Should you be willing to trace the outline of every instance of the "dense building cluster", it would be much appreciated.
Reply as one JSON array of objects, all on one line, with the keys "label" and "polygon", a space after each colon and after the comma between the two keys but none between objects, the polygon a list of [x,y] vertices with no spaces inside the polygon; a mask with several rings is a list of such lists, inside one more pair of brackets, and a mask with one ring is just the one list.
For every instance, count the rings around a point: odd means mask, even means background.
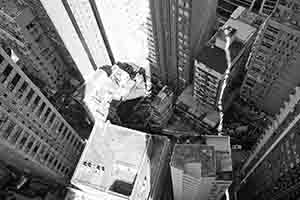
[{"label": "dense building cluster", "polygon": [[[1,0],[0,6],[0,199],[10,200],[14,199],[117,200],[127,199],[138,200],[222,200],[226,198],[237,200],[299,200],[300,190],[299,184],[300,142],[298,132],[300,92],[299,55],[299,15],[300,3],[296,0],[108,0]],[[222,132],[217,132],[217,127],[224,124]]]}]

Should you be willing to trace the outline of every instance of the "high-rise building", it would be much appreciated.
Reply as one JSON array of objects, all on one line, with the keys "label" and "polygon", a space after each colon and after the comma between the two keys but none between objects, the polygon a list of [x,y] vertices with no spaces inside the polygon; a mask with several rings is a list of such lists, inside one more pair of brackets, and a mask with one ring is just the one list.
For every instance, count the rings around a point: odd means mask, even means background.
[{"label": "high-rise building", "polygon": [[280,109],[280,113],[276,115],[273,121],[266,129],[264,133],[258,141],[246,162],[244,164],[241,170],[242,174],[242,181],[238,193],[239,199],[243,199],[248,200],[252,199],[261,200],[265,199],[284,200],[288,199],[291,200],[297,199],[299,196],[300,160],[300,138],[298,133],[300,122],[300,89],[298,86],[290,96],[289,101],[285,102],[284,106]]},{"label": "high-rise building", "polygon": [[[197,55],[210,36],[214,27],[216,18],[216,11],[217,1],[213,0],[198,0],[160,1],[150,1],[151,13],[152,22],[148,22],[150,29],[149,39],[150,45],[154,48],[150,49],[150,67],[152,75],[159,78],[160,80],[176,89],[177,88],[182,89],[191,83],[193,74],[192,61],[195,55]],[[156,59],[152,59],[152,57],[156,57]]]},{"label": "high-rise building", "polygon": [[[257,29],[254,24],[257,23],[257,19],[261,19],[256,14],[248,12],[244,7],[238,7],[231,16],[212,38],[210,40],[197,57],[195,64],[194,87],[193,94],[196,99],[204,104],[213,108],[216,108],[221,86],[223,83],[223,78],[228,65],[227,62],[225,53],[226,37],[224,32],[226,28],[230,33],[230,45],[229,47],[231,59],[231,68],[230,77],[227,82],[228,86],[236,76],[240,74],[246,63],[250,52],[251,46],[255,38],[257,31]],[[226,91],[224,96],[226,98]]]},{"label": "high-rise building", "polygon": [[[32,60],[35,65],[30,65],[28,63],[25,68],[29,70],[28,72],[34,76],[39,78],[47,85],[51,88],[56,89],[62,87],[65,76],[64,75],[67,71],[66,67],[60,57],[59,57],[50,41],[45,34],[38,21],[29,8],[25,8],[24,10],[19,11],[20,13],[16,16],[15,20],[18,25],[26,43],[27,43],[27,48],[31,51],[30,55]],[[35,66],[35,68],[31,67],[26,67],[29,66]]]},{"label": "high-rise building", "polygon": [[44,90],[53,94],[63,87],[64,81],[69,81],[74,78],[80,82],[81,80],[79,73],[72,73],[77,70],[76,66],[70,57],[66,49],[55,30],[49,18],[41,6],[37,5],[39,2],[32,3],[31,1],[24,2],[12,0],[14,1],[2,1],[0,14],[1,16],[1,32],[0,36],[1,40],[7,47],[11,48],[19,59],[19,65],[22,67],[26,74],[38,81],[33,81]]},{"label": "high-rise building", "polygon": [[72,127],[64,119],[38,88],[4,50],[0,47],[0,118],[0,140],[1,144],[0,153],[0,159],[8,164],[13,166],[22,172],[28,175],[45,178],[52,182],[67,183],[75,167],[84,146],[84,142]]},{"label": "high-rise building", "polygon": [[[56,1],[51,1],[41,0],[42,3],[67,47],[82,72],[85,80],[87,80],[95,68],[120,62],[132,63],[145,69],[147,76],[147,87],[150,88],[150,74],[148,56],[148,44],[147,40],[148,36],[146,32],[146,17],[150,14],[149,5],[149,0],[135,1],[101,1],[89,0],[77,2],[72,0]],[[62,23],[61,16],[57,15],[58,10],[67,19]],[[81,45],[80,52],[76,52],[76,47]],[[84,67],[84,60],[88,67]],[[68,30],[64,29],[68,26]],[[74,37],[69,37],[70,34]],[[93,70],[90,69],[92,65]],[[70,33],[68,35],[66,31]]]},{"label": "high-rise building", "polygon": [[203,137],[203,143],[183,144],[176,144],[174,148],[170,164],[174,197],[174,200],[190,200],[194,199],[213,200],[220,200],[223,196],[225,191],[230,185],[232,181],[232,165],[230,143],[229,137],[223,136],[207,136],[209,135]]},{"label": "high-rise building", "polygon": [[52,43],[55,47],[56,52],[60,55],[64,62],[72,69],[74,69],[80,78],[79,81],[81,83],[89,77],[95,70],[86,51],[78,34],[64,6],[63,1],[57,0],[50,1],[40,0],[29,0],[27,1],[22,1],[22,3],[31,8],[31,10],[38,20],[40,25],[43,29],[46,36],[50,39]]},{"label": "high-rise building", "polygon": [[[216,20],[216,0],[203,0],[199,1],[195,0],[169,1],[148,0],[130,1],[123,0],[113,1],[97,1],[93,0],[76,2],[72,0],[63,0],[63,7],[61,2],[50,2],[41,0],[49,15],[56,27],[68,49],[73,47],[68,44],[70,40],[64,32],[64,27],[72,25],[71,29],[76,31],[81,41],[83,47],[93,66],[97,66],[106,62],[108,54],[113,64],[118,61],[122,62],[133,63],[145,69],[148,81],[146,85],[150,87],[150,77],[157,78],[166,84],[176,88],[182,88],[191,82],[193,73],[192,68],[192,57],[198,53],[206,40],[208,39]],[[61,22],[60,18],[56,14],[58,9],[63,13],[71,17],[65,22]],[[107,53],[103,52],[106,46]],[[72,48],[68,51],[72,52]]]},{"label": "high-rise building", "polygon": [[300,71],[298,67],[300,61],[299,58],[299,49],[300,25],[298,8],[300,4],[298,1],[279,1],[279,4],[275,11],[265,23],[258,36],[256,41],[247,66],[248,70],[241,89],[241,97],[246,101],[254,105],[261,110],[271,115],[278,113],[281,106],[293,89],[300,84]]},{"label": "high-rise building", "polygon": [[217,10],[218,22],[222,25],[229,19],[231,14],[233,13],[236,8],[240,6],[244,7],[248,9],[252,12],[262,15],[270,15],[275,8],[278,1],[279,0],[219,0]]},{"label": "high-rise building", "polygon": [[[169,169],[168,165],[170,158],[171,145],[168,138],[161,136],[152,136],[145,133],[114,125],[109,122],[104,123],[99,121],[95,124],[94,128],[80,159],[77,166],[71,182],[75,186],[88,196],[93,196],[99,199],[123,199],[146,200],[168,199],[172,196]],[[79,199],[74,197],[73,199]]]}]

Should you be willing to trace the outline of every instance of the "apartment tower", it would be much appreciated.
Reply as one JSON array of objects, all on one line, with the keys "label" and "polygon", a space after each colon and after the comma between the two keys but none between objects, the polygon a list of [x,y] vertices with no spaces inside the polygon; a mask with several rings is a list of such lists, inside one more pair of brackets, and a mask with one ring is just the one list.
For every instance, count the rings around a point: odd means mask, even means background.
[{"label": "apartment tower", "polygon": [[64,84],[66,81],[75,80],[81,82],[82,80],[81,76],[79,75],[77,67],[61,41],[51,21],[38,1],[34,2],[28,1],[24,2],[11,0],[13,1],[2,1],[0,13],[1,19],[1,31],[0,33],[1,43],[11,49],[15,57],[15,60],[28,76],[45,92],[50,95],[52,95],[62,89]]},{"label": "apartment tower", "polygon": [[[191,83],[193,74],[192,67],[192,62],[193,56],[197,54],[202,47],[204,42],[208,39],[216,19],[216,0],[182,0],[178,1],[172,0],[165,1],[155,0],[140,0],[128,1],[124,0],[112,1],[105,0],[101,1],[88,0],[79,2],[71,0],[65,0],[61,2],[57,0],[49,2],[45,0],[41,0],[42,3],[57,29],[67,47],[71,48],[68,41],[67,35],[63,33],[64,27],[72,25],[71,29],[74,30],[80,39],[83,48],[88,56],[92,66],[98,66],[108,61],[107,56],[113,64],[116,62],[122,62],[133,63],[145,69],[149,88],[151,86],[150,82],[151,77],[153,81],[158,80],[175,88],[182,88]],[[68,15],[66,22],[61,22],[60,18],[55,15],[58,9],[64,14]],[[97,24],[98,30],[95,29]],[[105,47],[107,52],[104,53]]]},{"label": "apartment tower", "polygon": [[298,1],[280,1],[275,11],[265,23],[254,45],[247,67],[248,69],[247,74],[241,89],[241,97],[246,101],[268,114],[273,115],[278,113],[284,102],[295,87],[299,85],[300,81],[299,58],[299,49],[300,25],[298,9],[300,5]]},{"label": "apartment tower", "polygon": [[191,83],[193,76],[193,67],[192,60],[199,52],[205,43],[209,38],[215,25],[217,0],[203,0],[199,1],[195,0],[181,0],[177,1],[173,0],[167,1],[161,1],[155,0],[150,2],[151,9],[152,23],[149,23],[152,27],[150,42],[154,43],[156,57],[157,59],[151,63],[151,71],[153,76],[157,77],[165,83],[176,89],[181,90]]},{"label": "apartment tower", "polygon": [[214,109],[216,108],[220,93],[220,89],[223,83],[225,72],[227,68],[227,62],[225,53],[226,37],[224,31],[226,30],[229,32],[230,42],[229,48],[231,56],[231,70],[229,79],[227,81],[227,88],[224,94],[224,105],[226,103],[228,95],[231,91],[228,89],[235,78],[241,74],[246,63],[254,40],[258,29],[258,25],[261,21],[261,17],[251,12],[242,7],[238,7],[232,14],[231,16],[209,41],[197,57],[195,61],[195,71],[193,89],[193,96],[201,103]]},{"label": "apartment tower", "polygon": [[75,166],[84,147],[84,142],[78,134],[60,114],[39,89],[12,59],[4,49],[0,48],[0,118],[0,130],[1,140],[0,159],[16,168],[27,175],[35,177],[44,178],[52,182],[56,182],[66,184],[71,176]]},{"label": "apartment tower", "polygon": [[242,175],[242,181],[238,193],[239,198],[247,200],[253,199],[262,200],[266,199],[283,200],[296,200],[299,196],[300,163],[300,138],[298,133],[300,121],[300,88],[298,86],[290,96],[288,101],[284,103],[284,106],[280,109],[280,113],[277,114],[272,122],[266,129],[263,135],[260,137],[251,154],[241,169]]}]

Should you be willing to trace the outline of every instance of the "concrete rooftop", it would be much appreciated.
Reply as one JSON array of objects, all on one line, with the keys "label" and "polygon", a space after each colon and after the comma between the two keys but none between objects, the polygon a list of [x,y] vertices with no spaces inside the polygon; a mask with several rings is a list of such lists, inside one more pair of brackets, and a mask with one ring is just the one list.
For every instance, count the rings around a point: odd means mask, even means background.
[{"label": "concrete rooftop", "polygon": [[201,167],[198,172],[201,172],[201,177],[214,177],[216,173],[216,159],[215,154],[214,147],[205,145],[195,144],[178,144],[174,146],[173,154],[171,160],[171,166],[175,167],[180,169],[187,170],[187,173],[189,173],[187,167],[188,169],[188,165],[194,163],[194,164],[198,163]]},{"label": "concrete rooftop", "polygon": [[[93,193],[102,192],[110,192],[117,193],[122,196],[130,196],[131,192],[135,186],[136,178],[141,170],[141,166],[145,159],[149,159],[150,163],[148,167],[150,172],[149,177],[147,178],[152,186],[154,180],[159,176],[160,170],[165,161],[162,155],[163,150],[169,144],[169,140],[165,137],[155,136],[151,136],[145,133],[110,124],[109,122],[105,123],[96,123],[83,153],[81,157],[71,181],[74,185],[87,192],[93,191]],[[115,191],[114,187],[126,188],[127,193]]]},{"label": "concrete rooftop", "polygon": [[[196,143],[190,144],[179,144],[175,145],[172,156],[171,160],[170,165],[179,169],[186,170],[189,163],[199,164],[198,167],[200,173],[201,171],[201,177],[210,177],[215,176],[217,180],[232,180],[232,161],[231,156],[230,137],[226,136],[209,135],[205,135],[205,144]],[[197,169],[197,166],[192,167]]]},{"label": "concrete rooftop", "polygon": [[[218,47],[213,45],[213,46],[208,45],[203,48],[201,52],[197,58],[197,60],[205,65],[210,68],[220,73],[220,74],[224,74],[225,71],[227,67],[227,63],[224,50]],[[238,41],[234,41],[231,45],[230,47],[230,51],[232,60],[234,60],[238,55],[244,47],[243,43]]]}]

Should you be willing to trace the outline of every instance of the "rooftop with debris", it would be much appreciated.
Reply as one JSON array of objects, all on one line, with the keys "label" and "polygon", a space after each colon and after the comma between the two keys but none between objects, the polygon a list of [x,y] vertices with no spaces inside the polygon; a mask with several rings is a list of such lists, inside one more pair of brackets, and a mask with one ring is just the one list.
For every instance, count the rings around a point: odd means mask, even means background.
[{"label": "rooftop with debris", "polygon": [[117,101],[134,99],[136,98],[145,96],[147,94],[144,76],[142,70],[137,66],[133,64],[121,63],[111,66],[104,66],[100,68],[90,77],[82,87],[78,89],[74,95],[79,101],[83,101],[87,109],[91,114],[92,118],[97,118],[105,122],[109,111],[110,104],[112,100],[117,100]]}]

